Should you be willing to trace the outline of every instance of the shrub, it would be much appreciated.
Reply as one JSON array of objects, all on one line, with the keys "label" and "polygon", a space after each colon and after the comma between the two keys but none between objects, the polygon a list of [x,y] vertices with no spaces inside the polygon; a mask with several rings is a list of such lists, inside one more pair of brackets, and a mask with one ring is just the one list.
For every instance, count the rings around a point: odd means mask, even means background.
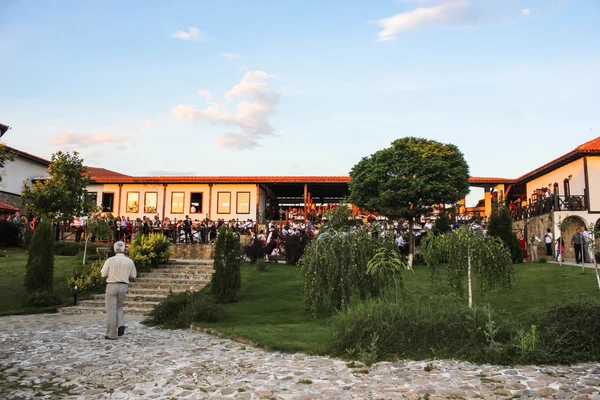
[{"label": "shrub", "polygon": [[59,296],[54,293],[46,291],[36,291],[29,294],[26,298],[26,305],[32,307],[48,307],[57,305],[61,304],[61,300]]},{"label": "shrub", "polygon": [[194,292],[182,292],[184,293],[171,294],[156,307],[143,322],[148,325],[160,325],[165,327],[178,328],[188,328],[192,322],[217,322],[222,314],[220,307],[216,304],[212,298],[202,291]]},{"label": "shrub", "polygon": [[387,359],[402,358],[419,359],[435,357],[454,358],[476,357],[480,353],[486,351],[489,340],[484,333],[486,320],[483,310],[479,308],[471,309],[462,303],[459,298],[452,296],[439,296],[433,299],[421,298],[412,298],[399,305],[395,305],[379,300],[371,300],[354,304],[332,318],[332,335],[329,348],[336,355],[352,354],[372,357],[376,353],[376,359]]},{"label": "shrub", "polygon": [[547,259],[543,257],[541,258],[539,258],[538,262],[541,263],[547,263]]},{"label": "shrub", "polygon": [[52,229],[49,222],[42,220],[34,232],[29,251],[29,256],[26,268],[25,282],[24,285],[28,292],[34,292],[38,291],[45,292],[52,292],[52,284],[54,268],[54,256],[53,251],[54,241],[52,235]]},{"label": "shrub", "polygon": [[156,234],[152,233],[147,235],[136,235],[136,237],[129,249],[129,256],[134,262],[138,271],[142,271],[147,270],[154,266],[160,265],[168,262],[170,254],[169,245],[170,247],[170,240],[165,236],[161,234]]},{"label": "shrub", "polygon": [[367,264],[384,241],[389,239],[378,238],[374,239],[364,227],[350,232],[334,231],[325,232],[309,242],[302,257],[299,262],[303,276],[303,299],[307,309],[315,314],[321,311],[332,311],[341,309],[350,303],[352,299],[365,299],[378,296],[385,283],[380,275],[367,275]]},{"label": "shrub", "polygon": [[213,266],[214,270],[211,281],[212,285],[212,292],[215,298],[218,303],[228,303],[236,301],[236,295],[241,286],[241,277],[240,270],[241,258],[240,241],[239,236],[232,231],[222,226],[220,230],[215,243],[214,258],[214,262]]},{"label": "shrub", "polygon": [[106,279],[101,276],[101,270],[104,264],[104,260],[98,260],[90,266],[85,266],[77,268],[72,278],[68,278],[68,285],[72,290],[76,285],[80,292],[97,292],[104,287]]},{"label": "shrub", "polygon": [[80,244],[75,242],[69,242],[61,241],[55,243],[54,248],[54,254],[61,256],[76,256],[79,252],[80,248]]},{"label": "shrub", "polygon": [[7,247],[14,247],[18,246],[19,242],[19,228],[10,221],[2,220],[0,223],[0,246],[2,247],[6,246]]},{"label": "shrub", "polygon": [[501,239],[509,249],[511,254],[512,263],[522,263],[523,259],[523,251],[519,245],[518,240],[512,229],[512,217],[509,208],[504,205],[499,205],[497,201],[494,201],[491,215],[489,216],[488,233],[489,235],[497,237]]},{"label": "shrub", "polygon": [[[545,363],[561,363],[570,364],[579,362],[600,360],[600,299],[577,299],[567,303],[554,305],[544,310],[535,310],[523,319],[522,328],[516,333],[512,342],[513,350],[519,358],[518,362]],[[529,341],[535,340],[535,348],[524,349],[529,351],[523,351],[523,344],[518,332],[528,332],[530,336]],[[532,336],[531,326],[536,326]]]},{"label": "shrub", "polygon": [[285,252],[286,262],[291,265],[295,265],[304,253],[305,248],[308,242],[308,237],[303,233],[301,234],[288,235],[285,239]]}]

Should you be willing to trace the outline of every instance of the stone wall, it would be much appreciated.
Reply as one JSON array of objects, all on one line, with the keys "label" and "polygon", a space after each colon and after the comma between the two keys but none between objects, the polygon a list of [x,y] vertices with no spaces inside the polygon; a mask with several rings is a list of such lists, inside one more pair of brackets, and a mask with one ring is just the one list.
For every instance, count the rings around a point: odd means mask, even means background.
[{"label": "stone wall", "polygon": [[173,259],[206,259],[206,260],[214,258],[214,245],[210,244],[206,245],[202,244],[173,244],[170,246],[171,256],[169,256]]},{"label": "stone wall", "polygon": [[[530,243],[529,238],[534,235],[541,239],[541,241],[538,245],[538,258],[545,258],[548,260],[554,259],[546,256],[546,252],[544,240],[544,234],[549,227],[553,231],[552,213],[533,217],[527,219],[513,222],[513,229],[519,238],[520,233],[525,234],[525,229],[527,234],[526,238],[528,245],[528,260],[531,261],[531,251],[529,251]],[[553,243],[552,247],[553,255],[554,255],[555,244]]]},{"label": "stone wall", "polygon": [[19,196],[17,195],[4,192],[0,192],[0,202],[2,202],[12,206],[15,207],[22,209],[24,205],[23,199]]}]

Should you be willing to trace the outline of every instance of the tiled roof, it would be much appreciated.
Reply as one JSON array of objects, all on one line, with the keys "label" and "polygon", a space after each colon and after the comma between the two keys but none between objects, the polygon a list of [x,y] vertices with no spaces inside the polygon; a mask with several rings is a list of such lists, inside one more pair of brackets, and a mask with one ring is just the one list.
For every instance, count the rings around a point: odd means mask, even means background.
[{"label": "tiled roof", "polygon": [[2,202],[0,202],[0,210],[7,211],[18,211],[19,209],[19,208],[12,206]]},{"label": "tiled roof", "polygon": [[7,149],[16,154],[16,155],[29,160],[32,161],[48,166],[50,163],[50,161],[34,155],[17,149],[13,148],[9,146],[5,146],[6,148]]},{"label": "tiled roof", "polygon": [[92,174],[92,180],[107,178],[124,177],[128,177],[128,175],[127,175],[110,170],[103,168],[94,167],[86,166],[86,171]]},{"label": "tiled roof", "polygon": [[591,140],[577,147],[575,150],[585,152],[600,152],[600,137]]},{"label": "tiled roof", "polygon": [[211,183],[253,183],[257,184],[262,183],[346,183],[350,182],[350,176],[143,176],[137,177],[124,175],[120,176],[99,176],[94,175],[91,180],[100,183],[202,183],[206,184]]},{"label": "tiled roof", "polygon": [[483,184],[484,183],[498,183],[496,184],[505,183],[513,183],[517,180],[508,178],[490,177],[469,177],[469,182],[473,184],[479,183]]}]

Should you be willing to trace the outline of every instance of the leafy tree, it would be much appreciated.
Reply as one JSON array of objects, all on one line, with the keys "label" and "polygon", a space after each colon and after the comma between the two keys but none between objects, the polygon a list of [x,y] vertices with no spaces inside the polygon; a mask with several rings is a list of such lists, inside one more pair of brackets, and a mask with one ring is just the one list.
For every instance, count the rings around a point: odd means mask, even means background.
[{"label": "leafy tree", "polygon": [[513,263],[521,263],[523,260],[523,251],[519,245],[516,235],[512,229],[512,217],[509,208],[506,206],[494,201],[491,214],[488,221],[488,229],[487,233],[492,236],[500,238],[503,241],[510,251],[511,257]]},{"label": "leafy tree", "polygon": [[241,286],[241,276],[240,272],[241,256],[240,237],[230,229],[226,229],[223,225],[219,231],[215,244],[214,263],[214,271],[211,282],[211,287],[217,303],[228,303],[236,301],[236,295]]},{"label": "leafy tree", "polygon": [[345,230],[351,227],[357,226],[362,224],[362,220],[357,220],[351,210],[347,205],[347,203],[341,203],[338,207],[326,211],[324,216],[326,219],[326,221],[321,228],[320,231],[324,232],[330,230],[336,231],[341,230]]},{"label": "leafy tree", "polygon": [[[14,160],[14,155],[5,145],[0,143],[0,169],[4,168],[5,165],[9,162]],[[0,183],[2,180],[2,176],[0,173]]]},{"label": "leafy tree", "polygon": [[60,151],[52,155],[51,163],[48,169],[49,178],[37,181],[31,186],[24,182],[21,194],[25,200],[28,208],[33,214],[40,216],[46,216],[50,218],[59,218],[68,222],[73,216],[87,212],[86,198],[89,181],[89,176],[84,174],[85,170],[82,160],[77,152],[72,153]]},{"label": "leafy tree", "polygon": [[465,197],[469,190],[469,169],[463,155],[455,145],[442,143],[422,138],[406,137],[393,141],[391,147],[380,150],[370,156],[364,158],[352,168],[350,175],[352,179],[349,185],[350,194],[349,201],[363,208],[374,210],[393,219],[406,218],[409,223],[410,247],[412,255],[412,228],[414,219],[435,205],[452,204]]},{"label": "leafy tree", "polygon": [[452,225],[451,220],[449,216],[445,211],[441,211],[437,216],[436,223],[435,221],[434,233],[442,234],[451,232],[452,230]]},{"label": "leafy tree", "polygon": [[456,232],[444,235],[428,235],[422,244],[421,250],[427,263],[431,270],[432,279],[439,274],[441,265],[446,266],[449,287],[459,295],[464,295],[464,284],[467,280],[468,298],[469,306],[472,307],[472,273],[479,275],[481,293],[485,293],[489,290],[498,287],[510,288],[515,282],[515,273],[509,251],[501,239],[491,236],[486,236],[479,230],[473,231],[470,227],[462,226]]},{"label": "leafy tree", "polygon": [[385,281],[389,281],[390,276],[393,282],[395,299],[395,303],[398,304],[398,281],[402,284],[401,270],[407,267],[397,250],[393,248],[387,248],[384,246],[379,249],[367,264],[367,274],[372,275],[382,275]]},{"label": "leafy tree", "polygon": [[29,250],[29,255],[26,267],[26,272],[24,284],[25,288],[28,292],[52,292],[54,263],[54,240],[52,236],[52,228],[47,219],[43,219],[34,231]]}]

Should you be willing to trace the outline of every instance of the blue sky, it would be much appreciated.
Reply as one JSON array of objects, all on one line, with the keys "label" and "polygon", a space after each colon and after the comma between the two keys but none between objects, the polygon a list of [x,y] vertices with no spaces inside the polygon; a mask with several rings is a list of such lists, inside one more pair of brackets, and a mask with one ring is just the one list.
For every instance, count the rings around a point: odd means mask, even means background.
[{"label": "blue sky", "polygon": [[4,0],[0,2],[0,122],[13,127],[3,138],[8,145],[48,158],[57,150],[78,150],[87,164],[136,175],[345,175],[362,157],[388,146],[392,140],[405,136],[418,136],[456,144],[462,150],[474,176],[516,177],[600,135],[600,0],[472,0],[184,1]]}]

